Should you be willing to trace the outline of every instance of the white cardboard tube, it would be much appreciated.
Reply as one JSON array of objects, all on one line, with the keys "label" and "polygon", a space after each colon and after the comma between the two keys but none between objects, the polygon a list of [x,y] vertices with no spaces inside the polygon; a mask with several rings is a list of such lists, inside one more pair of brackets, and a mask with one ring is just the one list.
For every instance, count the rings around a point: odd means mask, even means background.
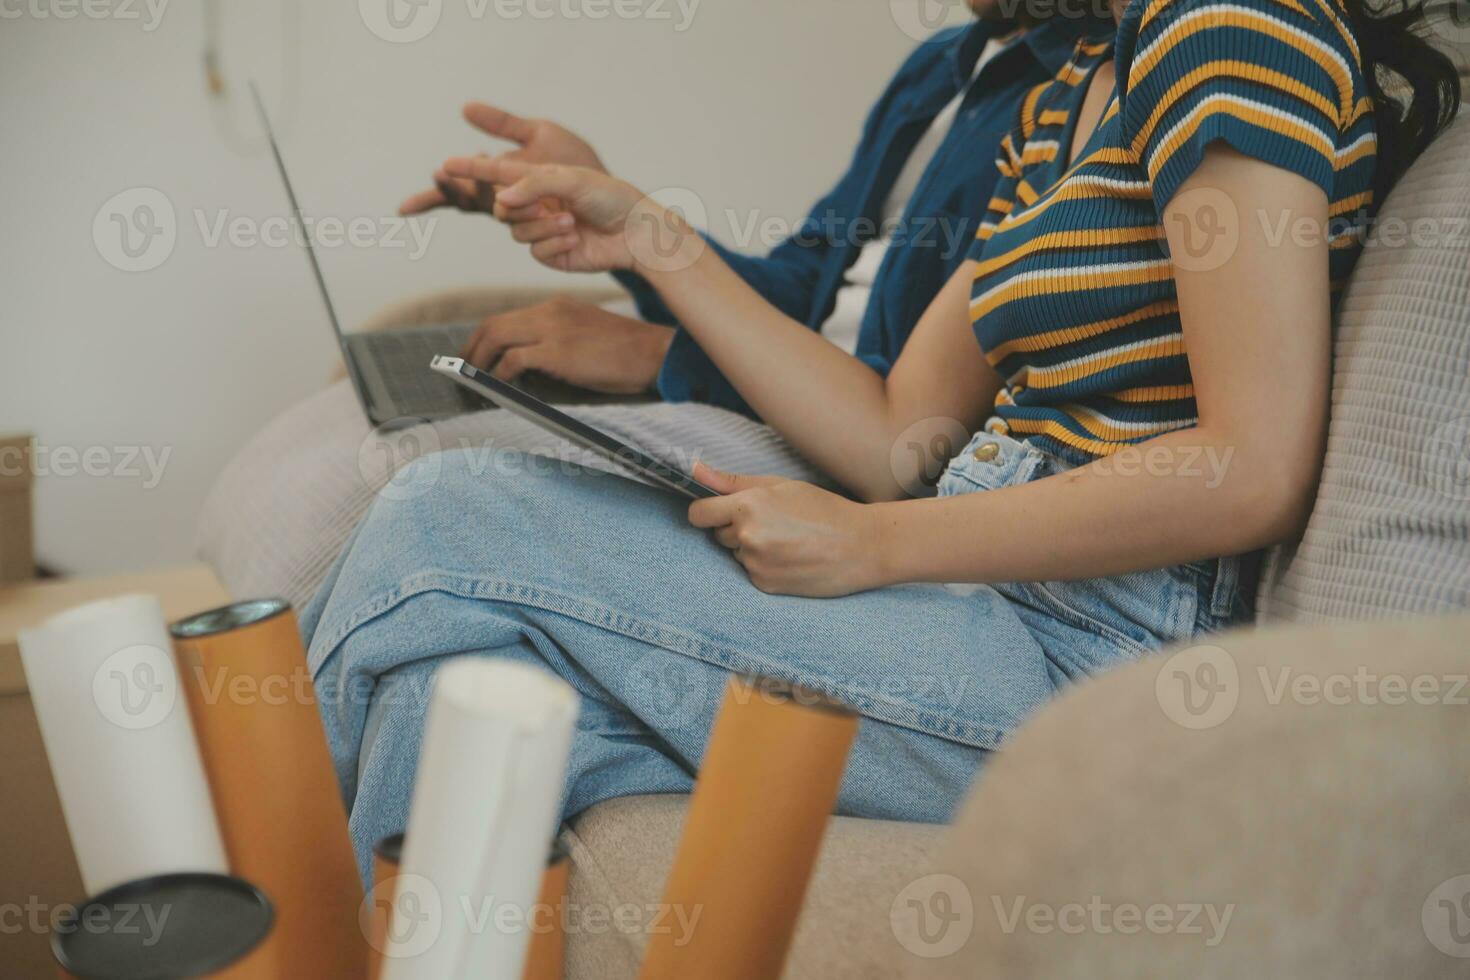
[{"label": "white cardboard tube", "polygon": [[88,895],[95,895],[123,883],[160,874],[185,871],[228,873],[227,860],[160,604],[155,596],[128,595],[79,606],[18,635],[21,658],[67,827]]},{"label": "white cardboard tube", "polygon": [[514,662],[465,658],[448,663],[435,677],[383,958],[383,980],[453,980],[457,978],[520,977],[530,936],[529,925],[555,832],[579,698],[566,683],[544,671]]}]

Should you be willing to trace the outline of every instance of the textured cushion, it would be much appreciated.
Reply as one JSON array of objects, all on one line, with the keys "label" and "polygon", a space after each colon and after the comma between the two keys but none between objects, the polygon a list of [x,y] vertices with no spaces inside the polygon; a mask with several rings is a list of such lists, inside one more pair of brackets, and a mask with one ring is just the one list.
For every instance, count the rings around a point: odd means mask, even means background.
[{"label": "textured cushion", "polygon": [[[1470,954],[1470,790],[1466,754],[1470,733],[1465,645],[1470,616],[1250,630],[1219,636],[1213,650],[1197,648],[1131,665],[1071,691],[1036,716],[986,769],[938,860],[955,878],[939,883],[927,900],[931,962],[916,963],[912,976],[964,978],[1231,977],[1465,977]],[[1213,695],[1183,686],[1183,678],[1209,682]]]},{"label": "textured cushion", "polygon": [[[655,923],[647,907],[661,902],[663,889],[681,833],[688,800],[686,796],[647,796],[613,800],[597,806],[579,818],[563,838],[571,852],[574,868],[568,899],[576,918],[569,917],[567,980],[629,980],[636,976],[650,925],[667,925],[680,935],[680,919],[672,914]],[[784,975],[785,980],[892,978],[901,970],[904,954],[890,926],[890,909],[896,897],[913,881],[937,871],[934,858],[946,831],[942,827],[840,817],[832,819],[806,899],[805,907]],[[639,916],[617,909],[638,906]],[[697,937],[698,919],[691,919]]]},{"label": "textured cushion", "polygon": [[1470,121],[1462,117],[1415,165],[1387,200],[1378,224],[1378,238],[1367,247],[1344,298],[1336,336],[1332,411],[1328,451],[1317,503],[1297,551],[1272,554],[1263,577],[1257,610],[1264,619],[1315,621],[1337,618],[1369,618],[1470,609],[1470,166]]}]

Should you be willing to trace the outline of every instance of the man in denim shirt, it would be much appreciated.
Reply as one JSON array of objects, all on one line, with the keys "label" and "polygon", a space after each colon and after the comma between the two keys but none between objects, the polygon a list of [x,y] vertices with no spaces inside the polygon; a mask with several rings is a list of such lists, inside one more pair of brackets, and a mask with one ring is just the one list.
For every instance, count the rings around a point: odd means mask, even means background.
[{"label": "man in denim shirt", "polygon": [[[784,312],[886,374],[927,305],[963,259],[997,179],[995,159],[1000,137],[1013,125],[1020,98],[1061,69],[1091,19],[1060,15],[1025,32],[999,17],[996,0],[969,0],[979,18],[971,27],[947,29],[923,44],[908,58],[870,113],[849,168],[789,238],[763,257],[741,255],[712,243],[745,281]],[[651,290],[636,274],[618,277],[636,304],[638,318],[567,300],[489,317],[464,351],[467,359],[508,379],[533,369],[591,389],[624,394],[655,390],[666,401],[703,403],[751,415],[750,408]],[[566,129],[546,120],[525,120],[489,106],[472,103],[465,116],[486,133],[518,143],[513,158],[604,168],[592,148]],[[484,209],[473,186],[459,185],[438,173],[435,188],[404,201],[404,214],[450,204],[468,211]]]}]

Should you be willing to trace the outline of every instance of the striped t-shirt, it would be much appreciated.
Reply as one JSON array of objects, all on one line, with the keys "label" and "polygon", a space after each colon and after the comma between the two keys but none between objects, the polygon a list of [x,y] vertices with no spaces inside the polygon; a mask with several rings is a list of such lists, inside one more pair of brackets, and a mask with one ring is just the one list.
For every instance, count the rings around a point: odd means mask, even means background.
[{"label": "striped t-shirt", "polygon": [[[1002,177],[969,257],[977,262],[970,314],[982,349],[1005,383],[987,428],[1025,439],[1076,464],[1107,455],[1129,444],[1198,423],[1162,212],[1200,162],[1207,146],[1220,140],[1246,155],[1301,175],[1323,188],[1330,202],[1331,288],[1339,289],[1359,254],[1372,207],[1376,154],[1374,119],[1356,42],[1338,0],[1131,0],[1115,37],[1084,40],[1057,78],[1030,91],[997,160]],[[1115,57],[1117,85],[1097,130],[1066,169],[1077,114],[1095,70]],[[1201,211],[1196,261],[1208,263],[1220,229]],[[1235,220],[1259,220],[1242,205]]]}]

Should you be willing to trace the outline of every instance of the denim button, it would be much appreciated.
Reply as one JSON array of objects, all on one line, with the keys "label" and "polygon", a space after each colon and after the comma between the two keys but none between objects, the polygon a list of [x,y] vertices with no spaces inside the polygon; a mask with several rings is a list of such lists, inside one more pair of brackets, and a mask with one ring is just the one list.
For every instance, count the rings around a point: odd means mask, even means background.
[{"label": "denim button", "polygon": [[992,442],[986,442],[977,447],[974,451],[973,455],[976,460],[983,462],[989,462],[993,463],[998,459],[1000,451],[1000,447],[998,443]]}]

